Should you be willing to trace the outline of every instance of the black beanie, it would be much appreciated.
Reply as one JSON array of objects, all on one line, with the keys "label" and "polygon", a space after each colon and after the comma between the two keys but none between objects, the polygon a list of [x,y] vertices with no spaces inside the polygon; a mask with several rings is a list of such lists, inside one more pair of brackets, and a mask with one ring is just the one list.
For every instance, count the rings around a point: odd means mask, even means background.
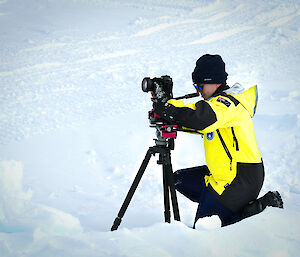
[{"label": "black beanie", "polygon": [[205,54],[198,59],[196,63],[196,66],[192,75],[193,82],[197,84],[226,84],[227,77],[228,75],[225,70],[225,64],[222,59],[220,55],[215,55]]}]

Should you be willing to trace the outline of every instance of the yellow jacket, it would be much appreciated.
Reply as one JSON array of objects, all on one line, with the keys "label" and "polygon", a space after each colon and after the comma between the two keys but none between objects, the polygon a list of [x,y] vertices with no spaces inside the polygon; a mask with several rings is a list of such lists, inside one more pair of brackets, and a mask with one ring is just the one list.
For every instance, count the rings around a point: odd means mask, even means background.
[{"label": "yellow jacket", "polygon": [[[163,117],[179,125],[186,127],[190,130],[193,129],[204,134],[204,143],[206,160],[210,175],[205,177],[206,186],[210,185],[220,196],[228,185],[229,187],[237,175],[239,163],[249,165],[246,167],[252,167],[251,164],[262,164],[261,155],[258,148],[253,126],[252,119],[256,110],[258,96],[256,85],[246,90],[236,83],[233,87],[214,95],[210,100],[202,100],[194,104],[192,103],[185,105],[183,101],[170,99],[164,112]],[[253,195],[259,195],[256,191],[251,197],[256,198]],[[262,185],[262,180],[261,183],[259,191]]]}]

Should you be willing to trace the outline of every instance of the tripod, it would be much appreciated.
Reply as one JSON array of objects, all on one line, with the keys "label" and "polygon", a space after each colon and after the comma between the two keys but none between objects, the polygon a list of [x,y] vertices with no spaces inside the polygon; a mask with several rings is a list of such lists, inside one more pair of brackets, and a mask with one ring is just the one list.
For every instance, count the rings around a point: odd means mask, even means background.
[{"label": "tripod", "polygon": [[[157,131],[157,139],[155,139],[155,146],[149,147],[144,159],[133,182],[121,207],[117,217],[116,217],[112,226],[111,231],[117,230],[127,209],[134,194],[143,175],[152,156],[158,153],[159,157],[157,164],[162,165],[163,175],[164,206],[164,214],[165,222],[171,223],[170,202],[170,195],[171,197],[171,203],[172,203],[174,219],[180,222],[180,217],[177,198],[174,183],[172,167],[171,160],[171,150],[174,150],[174,138],[176,138],[176,132],[168,130],[168,128],[174,129],[173,127],[167,126],[162,127],[157,125],[156,127]],[[162,128],[167,130],[167,132],[162,132]]]}]

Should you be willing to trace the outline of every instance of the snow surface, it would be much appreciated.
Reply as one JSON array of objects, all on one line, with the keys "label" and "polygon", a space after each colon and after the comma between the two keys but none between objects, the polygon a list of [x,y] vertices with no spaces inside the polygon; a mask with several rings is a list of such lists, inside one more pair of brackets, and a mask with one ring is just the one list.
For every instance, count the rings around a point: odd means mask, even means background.
[{"label": "snow surface", "polygon": [[[300,157],[300,78],[300,2],[296,0],[249,1],[229,0],[175,0],[171,1],[155,0],[127,1],[89,0],[0,0],[0,253],[0,257],[43,256],[220,256],[299,256],[300,246],[300,181],[299,177]],[[254,122],[259,145],[266,169],[266,178],[261,194],[271,190],[280,190],[285,204],[285,209],[268,208],[263,213],[222,229],[216,216],[199,221],[196,230],[191,229],[197,205],[178,194],[182,222],[164,223],[161,169],[153,157],[118,230],[110,233],[110,228],[149,146],[153,145],[155,131],[148,126],[147,112],[151,107],[150,95],[141,92],[140,83],[144,76],[170,75],[174,82],[174,95],[178,96],[193,92],[191,73],[198,58],[205,53],[220,54],[226,63],[229,85],[239,82],[247,87],[258,83],[259,103]],[[176,146],[172,156],[173,170],[205,164],[201,137],[181,133],[176,140]]]}]

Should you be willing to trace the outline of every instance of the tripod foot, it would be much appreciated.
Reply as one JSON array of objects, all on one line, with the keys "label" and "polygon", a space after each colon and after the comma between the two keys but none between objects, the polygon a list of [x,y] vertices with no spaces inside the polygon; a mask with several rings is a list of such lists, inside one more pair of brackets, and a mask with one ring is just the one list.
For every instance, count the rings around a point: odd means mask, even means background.
[{"label": "tripod foot", "polygon": [[113,231],[117,230],[122,220],[120,217],[117,217],[114,221],[114,222],[111,228],[111,231]]}]

